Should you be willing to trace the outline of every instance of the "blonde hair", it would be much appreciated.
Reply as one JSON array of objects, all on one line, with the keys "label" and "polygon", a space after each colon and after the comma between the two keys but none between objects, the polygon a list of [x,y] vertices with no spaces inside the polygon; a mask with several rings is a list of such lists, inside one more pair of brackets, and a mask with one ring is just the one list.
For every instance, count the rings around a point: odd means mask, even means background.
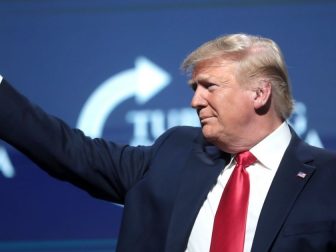
[{"label": "blonde hair", "polygon": [[284,120],[288,118],[292,112],[294,103],[291,92],[287,69],[282,53],[278,45],[270,39],[246,34],[233,34],[219,37],[202,45],[186,57],[182,64],[181,68],[188,73],[192,72],[197,64],[203,61],[217,58],[221,58],[238,63],[238,72],[237,74],[240,79],[244,79],[243,83],[249,83],[249,80],[256,78],[262,78],[272,84],[272,97],[275,109],[280,117]]}]

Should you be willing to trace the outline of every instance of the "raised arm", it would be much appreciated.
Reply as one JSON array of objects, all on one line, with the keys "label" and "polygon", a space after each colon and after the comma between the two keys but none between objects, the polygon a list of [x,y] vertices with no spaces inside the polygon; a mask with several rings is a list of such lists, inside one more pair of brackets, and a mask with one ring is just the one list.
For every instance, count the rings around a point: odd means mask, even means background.
[{"label": "raised arm", "polygon": [[44,170],[53,176],[59,179],[68,181],[87,191],[93,196],[119,203],[123,203],[125,193],[142,177],[149,165],[151,157],[152,148],[148,147],[133,147],[125,145],[120,145],[100,139],[92,139],[86,136],[79,129],[72,129],[65,123],[61,120],[44,112],[41,108],[33,104],[25,97],[18,92],[4,79],[2,79],[0,87],[0,138],[12,145],[26,155]]}]

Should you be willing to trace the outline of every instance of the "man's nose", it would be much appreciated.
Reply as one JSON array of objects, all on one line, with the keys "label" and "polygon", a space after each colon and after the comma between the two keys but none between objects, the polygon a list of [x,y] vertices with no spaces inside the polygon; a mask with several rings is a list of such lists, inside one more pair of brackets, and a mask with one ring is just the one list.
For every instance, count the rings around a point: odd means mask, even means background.
[{"label": "man's nose", "polygon": [[207,104],[206,95],[202,87],[200,85],[195,91],[193,97],[191,101],[191,107],[195,109],[199,109],[206,106]]}]

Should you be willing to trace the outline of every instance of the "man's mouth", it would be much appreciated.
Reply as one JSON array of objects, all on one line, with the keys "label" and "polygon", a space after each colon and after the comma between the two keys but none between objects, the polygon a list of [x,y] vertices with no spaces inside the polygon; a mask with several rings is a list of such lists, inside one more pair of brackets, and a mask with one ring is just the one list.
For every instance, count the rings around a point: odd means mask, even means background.
[{"label": "man's mouth", "polygon": [[212,116],[200,116],[199,119],[200,117],[200,121],[202,124],[207,122],[208,121],[212,118],[214,117]]}]

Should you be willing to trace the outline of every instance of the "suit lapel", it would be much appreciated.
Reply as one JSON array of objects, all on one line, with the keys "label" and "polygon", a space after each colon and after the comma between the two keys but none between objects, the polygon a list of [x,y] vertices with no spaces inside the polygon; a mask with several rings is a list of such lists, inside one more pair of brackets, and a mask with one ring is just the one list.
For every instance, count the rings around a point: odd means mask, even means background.
[{"label": "suit lapel", "polygon": [[172,214],[170,226],[168,232],[165,251],[183,251],[185,250],[190,233],[198,213],[209,192],[216,182],[220,172],[224,168],[227,161],[230,157],[229,155],[223,155],[215,146],[206,146],[206,144],[201,136],[193,147],[186,164],[186,168],[181,176],[182,176],[181,183]]},{"label": "suit lapel", "polygon": [[314,172],[315,168],[312,164],[313,160],[305,143],[301,140],[293,133],[293,136],[290,144],[286,151],[271,185],[270,189],[268,193],[261,212],[258,223],[251,251],[254,252],[260,252],[269,251],[276,237],[283,225],[296,200]]}]

